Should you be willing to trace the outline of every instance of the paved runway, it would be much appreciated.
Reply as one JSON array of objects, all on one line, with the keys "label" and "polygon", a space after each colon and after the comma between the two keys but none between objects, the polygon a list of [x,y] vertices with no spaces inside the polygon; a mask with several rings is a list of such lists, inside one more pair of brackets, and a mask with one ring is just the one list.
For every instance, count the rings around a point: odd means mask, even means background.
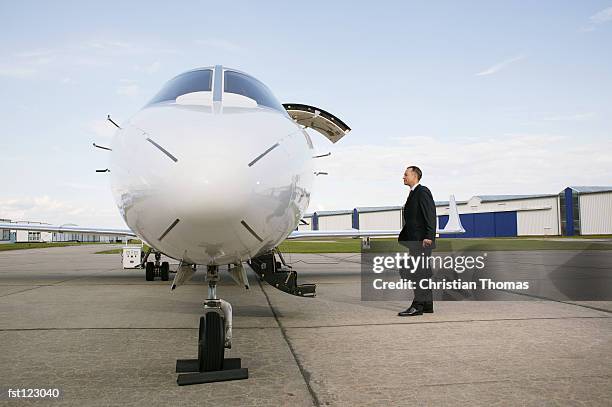
[{"label": "paved runway", "polygon": [[[612,405],[612,302],[570,304],[546,301],[466,302],[436,302],[436,313],[414,318],[397,318],[396,313],[407,306],[408,302],[360,302],[359,255],[287,255],[300,274],[300,282],[318,282],[317,298],[295,298],[251,278],[251,290],[246,292],[225,278],[217,292],[234,306],[234,339],[230,357],[241,357],[250,374],[249,380],[180,387],[176,386],[175,359],[195,357],[198,319],[206,290],[201,270],[190,283],[171,292],[167,281],[145,282],[143,270],[122,270],[119,255],[95,255],[99,245],[0,252],[0,335],[1,341],[0,388],[58,387],[64,391],[63,400],[52,405],[120,405],[328,406],[449,405]],[[540,256],[554,262],[555,252]],[[12,400],[7,405],[26,404]]]}]

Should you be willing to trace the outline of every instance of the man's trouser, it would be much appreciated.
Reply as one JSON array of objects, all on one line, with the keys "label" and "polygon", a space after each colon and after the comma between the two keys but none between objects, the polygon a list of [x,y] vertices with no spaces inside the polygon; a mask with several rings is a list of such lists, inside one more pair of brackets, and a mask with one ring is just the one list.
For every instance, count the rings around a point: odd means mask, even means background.
[{"label": "man's trouser", "polygon": [[431,303],[433,299],[432,291],[429,287],[424,289],[420,287],[421,281],[428,286],[426,280],[432,277],[432,271],[427,262],[432,253],[432,248],[422,248],[422,241],[416,241],[414,242],[403,242],[404,245],[407,246],[410,256],[416,259],[420,257],[419,267],[418,265],[412,274],[411,270],[400,270],[401,277],[410,281],[413,281],[415,286],[413,305],[423,305],[426,303]]}]

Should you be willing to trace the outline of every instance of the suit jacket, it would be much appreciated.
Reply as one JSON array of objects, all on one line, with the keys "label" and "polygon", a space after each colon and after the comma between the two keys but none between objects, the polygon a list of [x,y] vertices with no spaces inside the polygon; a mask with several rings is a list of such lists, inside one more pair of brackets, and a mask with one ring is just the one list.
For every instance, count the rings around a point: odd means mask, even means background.
[{"label": "suit jacket", "polygon": [[410,192],[403,210],[404,225],[398,238],[399,242],[416,241],[421,241],[424,239],[429,239],[435,242],[436,226],[436,212],[435,205],[432,194],[428,188],[420,184]]}]

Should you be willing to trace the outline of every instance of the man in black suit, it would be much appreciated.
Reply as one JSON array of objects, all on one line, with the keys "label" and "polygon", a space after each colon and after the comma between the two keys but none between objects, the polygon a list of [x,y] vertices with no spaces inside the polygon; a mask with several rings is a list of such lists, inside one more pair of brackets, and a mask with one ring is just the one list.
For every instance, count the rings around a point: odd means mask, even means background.
[{"label": "man in black suit", "polygon": [[[416,257],[424,255],[423,260],[430,256],[435,243],[436,225],[436,213],[435,204],[432,194],[428,188],[419,183],[423,173],[417,166],[409,166],[405,171],[403,179],[405,185],[410,186],[410,192],[403,210],[404,225],[398,238],[399,243],[408,248],[411,256]],[[399,316],[416,316],[424,313],[433,313],[432,289],[423,289],[419,287],[420,280],[431,278],[432,274],[431,268],[422,265],[408,275],[401,272],[402,277],[415,282],[414,299],[410,307],[406,310],[398,313]]]}]

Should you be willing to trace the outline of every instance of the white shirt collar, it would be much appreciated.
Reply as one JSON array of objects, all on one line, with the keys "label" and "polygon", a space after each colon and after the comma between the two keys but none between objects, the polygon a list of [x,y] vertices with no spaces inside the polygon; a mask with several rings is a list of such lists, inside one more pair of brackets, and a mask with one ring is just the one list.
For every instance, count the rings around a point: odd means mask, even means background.
[{"label": "white shirt collar", "polygon": [[416,183],[418,184],[416,184],[412,187],[410,189],[411,192],[419,185],[421,184],[418,182]]}]

